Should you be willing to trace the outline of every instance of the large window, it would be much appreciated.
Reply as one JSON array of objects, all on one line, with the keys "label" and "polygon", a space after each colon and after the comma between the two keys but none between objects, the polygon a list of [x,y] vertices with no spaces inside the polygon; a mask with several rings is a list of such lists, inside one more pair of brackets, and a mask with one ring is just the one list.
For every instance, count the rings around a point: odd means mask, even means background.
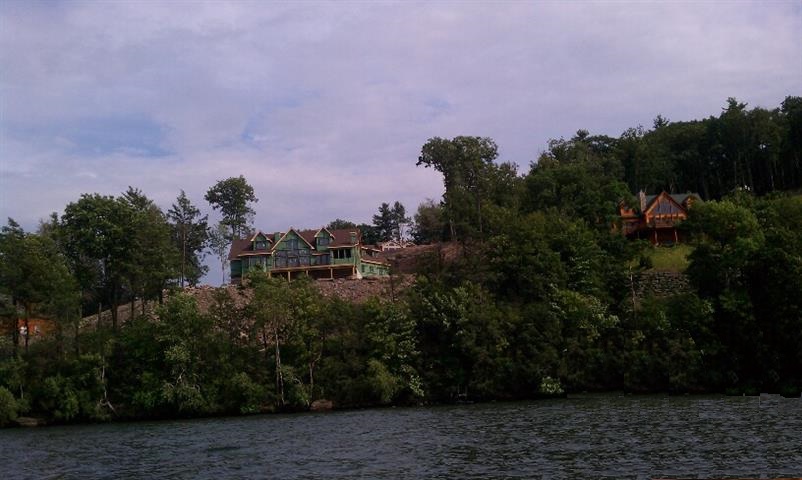
[{"label": "large window", "polygon": [[682,213],[680,209],[676,205],[669,201],[663,199],[656,207],[653,212],[658,215],[674,215]]},{"label": "large window", "polygon": [[274,255],[275,268],[285,268],[305,266],[309,266],[311,262],[310,250],[306,249],[297,249],[293,250],[277,250]]},{"label": "large window", "polygon": [[287,251],[277,251],[274,256],[275,268],[287,268]]},{"label": "large window", "polygon": [[333,251],[334,257],[336,259],[346,259],[351,258],[352,254],[350,248],[346,249],[338,249]]}]

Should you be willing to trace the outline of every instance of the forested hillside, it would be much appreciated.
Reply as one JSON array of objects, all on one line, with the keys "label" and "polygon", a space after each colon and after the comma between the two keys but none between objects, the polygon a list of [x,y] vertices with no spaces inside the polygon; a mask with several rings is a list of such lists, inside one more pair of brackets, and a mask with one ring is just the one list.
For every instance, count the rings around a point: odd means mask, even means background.
[{"label": "forested hillside", "polygon": [[[196,282],[203,270],[199,257],[208,245],[224,255],[227,242],[245,228],[255,197],[243,178],[228,180],[229,196],[214,197],[210,188],[209,202],[230,210],[229,223],[210,232],[204,216],[183,197],[166,215],[136,188],[118,197],[85,195],[30,234],[11,221],[0,236],[0,282],[6,335],[0,348],[0,425],[23,413],[60,421],[165,417],[305,409],[316,399],[330,399],[338,407],[467,400],[526,398],[580,391],[778,393],[798,396],[802,390],[802,130],[802,97],[788,97],[774,110],[752,108],[730,99],[718,117],[673,123],[658,116],[652,129],[633,128],[614,138],[579,131],[573,138],[554,140],[525,173],[512,163],[498,163],[496,143],[483,137],[432,138],[422,147],[417,168],[432,168],[443,174],[444,198],[420,204],[411,233],[419,243],[456,242],[459,254],[445,261],[435,250],[420,260],[416,283],[393,299],[356,304],[320,296],[308,282],[271,279],[256,271],[245,284],[251,302],[242,306],[221,290],[209,312],[201,312],[192,298],[179,292],[183,284]],[[617,206],[641,189],[651,193],[696,191],[706,201],[694,205],[683,227],[691,239],[686,268],[691,290],[660,297],[635,295],[635,276],[650,267],[651,245],[616,234]],[[166,287],[175,291],[154,317],[143,315],[82,329],[80,314],[140,298],[157,301]],[[28,344],[15,327],[19,318],[50,317],[56,326],[53,337]]]}]

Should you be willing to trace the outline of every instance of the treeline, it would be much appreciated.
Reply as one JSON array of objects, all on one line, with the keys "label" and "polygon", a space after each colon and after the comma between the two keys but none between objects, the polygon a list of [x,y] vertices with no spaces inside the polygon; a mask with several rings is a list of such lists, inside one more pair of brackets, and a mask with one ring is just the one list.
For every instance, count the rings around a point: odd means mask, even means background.
[{"label": "treeline", "polygon": [[[10,222],[0,237],[3,316],[17,336],[17,317],[45,313],[57,321],[55,337],[23,347],[18,338],[3,345],[0,367],[0,423],[24,412],[62,421],[200,415],[308,408],[315,399],[330,399],[340,406],[519,398],[589,390],[756,393],[762,391],[800,395],[802,379],[802,195],[782,191],[799,188],[799,97],[789,97],[770,116],[779,142],[770,147],[776,161],[768,166],[754,150],[729,150],[728,136],[717,136],[720,147],[705,151],[704,161],[729,173],[695,173],[698,148],[670,140],[669,132],[700,125],[718,132],[736,110],[745,119],[762,117],[761,109],[747,110],[732,100],[719,118],[673,124],[659,118],[652,131],[601,140],[582,131],[569,141],[555,140],[523,176],[512,163],[496,163],[497,147],[491,139],[478,137],[434,138],[423,145],[418,165],[437,169],[444,176],[444,198],[421,203],[410,227],[404,210],[385,203],[373,223],[387,239],[409,230],[418,242],[449,240],[457,258],[445,258],[438,249],[422,260],[415,285],[393,299],[358,305],[320,298],[313,285],[251,276],[238,297],[219,291],[209,311],[201,311],[192,299],[175,292],[154,317],[147,315],[81,330],[79,305],[92,301],[109,305],[135,295],[155,299],[177,278],[190,278],[203,268],[184,263],[196,243],[183,243],[177,215],[163,214],[135,188],[118,198],[85,195],[31,235]],[[699,189],[708,201],[695,205],[685,226],[694,246],[687,271],[693,290],[668,297],[636,298],[634,280],[647,265],[651,246],[612,233],[620,200],[630,200],[635,189]],[[225,239],[241,234],[255,198],[243,178],[220,182],[206,195],[226,218],[219,234]],[[200,213],[185,207],[187,224],[203,224]],[[227,203],[212,192],[235,192],[241,201]]]}]

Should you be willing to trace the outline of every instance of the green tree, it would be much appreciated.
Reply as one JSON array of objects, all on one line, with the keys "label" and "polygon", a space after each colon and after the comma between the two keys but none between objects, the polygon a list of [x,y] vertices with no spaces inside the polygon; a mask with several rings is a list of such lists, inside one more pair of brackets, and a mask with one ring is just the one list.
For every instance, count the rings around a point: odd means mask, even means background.
[{"label": "green tree", "polygon": [[460,136],[450,140],[437,137],[428,140],[423,149],[416,165],[433,168],[442,174],[445,188],[443,205],[452,240],[465,235],[471,237],[475,232],[482,233],[484,224],[483,205],[487,187],[486,181],[487,171],[493,166],[493,162],[498,156],[497,146],[492,139],[485,137],[472,137]]},{"label": "green tree", "polygon": [[70,261],[71,269],[85,291],[92,293],[99,307],[106,306],[111,308],[112,324],[115,331],[117,326],[118,307],[122,299],[123,287],[126,281],[127,268],[132,262],[133,247],[136,237],[132,220],[136,215],[129,203],[109,196],[83,194],[80,199],[67,205],[61,220],[61,228],[64,250]]},{"label": "green tree", "polygon": [[226,274],[228,262],[229,247],[231,243],[227,236],[228,227],[223,222],[219,222],[216,227],[209,230],[208,245],[209,248],[218,259],[221,265],[222,284],[225,284]]},{"label": "green tree", "polygon": [[395,201],[391,210],[392,218],[392,235],[394,239],[400,242],[404,239],[406,227],[410,222],[410,218],[406,216],[406,209],[399,201]]},{"label": "green tree", "polygon": [[710,301],[714,309],[714,328],[721,341],[723,347],[716,361],[718,369],[726,375],[728,382],[727,387],[740,387],[760,381],[760,353],[764,348],[759,341],[762,335],[750,293],[749,273],[754,267],[754,258],[764,247],[765,237],[755,213],[747,207],[739,205],[729,200],[707,202],[692,209],[686,225],[694,234],[695,248],[689,257],[690,261],[687,272],[702,298]]},{"label": "green tree", "polygon": [[379,229],[373,225],[369,225],[364,223],[357,226],[357,228],[360,232],[363,245],[374,245],[378,243],[382,240]]},{"label": "green tree", "polygon": [[630,200],[631,194],[628,188],[619,178],[621,168],[620,163],[613,154],[613,141],[607,137],[588,137],[587,132],[581,131],[569,141],[559,140],[550,142],[549,148],[531,168],[525,179],[522,207],[525,212],[549,209],[555,209],[570,217],[583,219],[591,225],[607,231],[617,218],[617,208],[620,200]]},{"label": "green tree", "polygon": [[204,253],[209,238],[208,215],[201,216],[200,210],[193,205],[182,189],[177,199],[166,215],[171,223],[173,241],[181,253],[181,265],[179,283],[182,287],[187,283],[194,286],[208,270],[207,266],[203,265]]},{"label": "green tree", "polygon": [[[55,244],[49,238],[23,232],[13,220],[9,220],[9,225],[5,227],[0,235],[0,292],[10,296],[16,304],[23,308],[26,331],[24,339],[25,351],[28,351],[30,332],[29,320],[35,312],[47,315],[59,314],[69,318],[74,318],[77,307],[77,288],[67,268],[65,260]],[[65,308],[65,312],[54,311],[52,307]]]},{"label": "green tree", "polygon": [[414,241],[418,244],[428,244],[442,241],[445,225],[443,221],[443,210],[442,205],[438,204],[432,199],[427,199],[419,205],[417,211],[414,216],[414,224],[412,228],[412,236]]},{"label": "green tree", "polygon": [[382,203],[378,209],[378,213],[373,216],[373,225],[377,232],[379,241],[383,242],[391,240],[394,236],[395,219],[394,212],[388,203]]},{"label": "green tree", "polygon": [[258,201],[253,188],[242,175],[219,181],[207,191],[205,198],[210,204],[214,210],[220,210],[223,217],[222,223],[231,229],[231,233],[228,237],[229,241],[240,238],[249,232],[250,226],[255,213],[250,204]]},{"label": "green tree", "polygon": [[[303,338],[305,330],[309,335],[316,335],[307,327],[309,319],[316,318],[320,312],[316,293],[308,283],[299,280],[291,283],[279,278],[270,278],[262,272],[254,272],[249,275],[248,281],[253,289],[253,296],[249,306],[250,314],[253,319],[253,332],[263,351],[265,364],[274,371],[276,394],[281,407],[293,404],[309,404],[309,389],[304,389],[301,378],[292,362],[284,362],[282,348],[289,343],[297,356],[299,348],[303,350]],[[303,359],[299,362],[303,367],[302,371],[308,368],[309,374],[308,383],[314,385],[314,367],[316,354],[312,348],[301,355]]]},{"label": "green tree", "polygon": [[130,219],[132,233],[132,243],[126,263],[126,271],[131,297],[131,316],[134,312],[134,298],[138,295],[141,299],[143,313],[146,300],[158,298],[161,302],[163,290],[169,280],[175,277],[179,267],[179,254],[171,236],[172,230],[161,210],[139,190],[129,187],[120,200],[127,204],[133,213]]},{"label": "green tree", "polygon": [[357,227],[357,225],[350,221],[338,218],[328,223],[327,228],[331,230],[344,229],[353,229]]},{"label": "green tree", "polygon": [[17,417],[19,408],[13,394],[4,387],[0,386],[0,428],[14,421]]}]

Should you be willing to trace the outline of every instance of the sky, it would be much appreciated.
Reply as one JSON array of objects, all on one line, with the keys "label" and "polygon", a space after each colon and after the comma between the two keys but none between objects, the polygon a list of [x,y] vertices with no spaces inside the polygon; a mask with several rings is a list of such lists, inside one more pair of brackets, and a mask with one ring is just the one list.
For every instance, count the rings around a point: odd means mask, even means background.
[{"label": "sky", "polygon": [[570,137],[579,129],[616,136],[631,126],[650,126],[657,113],[675,121],[718,115],[730,96],[754,106],[776,108],[787,95],[802,95],[802,1],[635,2],[479,1],[382,2],[227,2],[137,1],[46,2],[0,1],[0,218],[13,217],[28,230],[84,193],[117,195],[134,185],[167,210],[182,188],[198,207],[211,214],[203,194],[218,180],[244,174],[257,195],[255,226],[266,231],[319,227],[338,217],[368,224],[381,202],[401,201],[411,213],[425,198],[440,198],[443,188],[438,172],[415,166],[422,145],[431,137],[491,136],[499,146],[500,160],[516,162],[524,173],[552,138]]}]

